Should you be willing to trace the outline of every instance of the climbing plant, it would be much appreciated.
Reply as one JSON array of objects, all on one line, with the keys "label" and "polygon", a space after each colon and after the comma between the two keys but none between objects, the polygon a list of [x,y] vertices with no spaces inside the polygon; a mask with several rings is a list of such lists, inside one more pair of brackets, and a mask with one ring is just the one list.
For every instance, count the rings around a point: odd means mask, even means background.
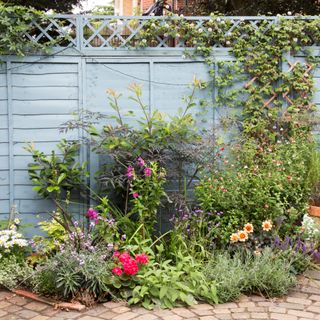
[{"label": "climbing plant", "polygon": [[48,53],[49,49],[60,42],[62,38],[53,34],[51,41],[47,38],[41,42],[41,39],[35,40],[41,32],[32,22],[36,21],[39,26],[46,28],[48,18],[42,11],[34,10],[36,9],[20,6],[6,6],[0,3],[0,55],[12,54],[13,55],[23,56],[31,52],[38,51]]}]

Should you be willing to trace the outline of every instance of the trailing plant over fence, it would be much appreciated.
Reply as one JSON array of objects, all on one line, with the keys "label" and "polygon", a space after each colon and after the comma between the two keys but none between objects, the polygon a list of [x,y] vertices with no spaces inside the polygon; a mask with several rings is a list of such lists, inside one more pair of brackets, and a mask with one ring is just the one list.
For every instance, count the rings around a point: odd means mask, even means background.
[{"label": "trailing plant over fence", "polygon": [[[41,32],[38,26],[46,29],[46,22],[49,18],[42,12],[29,7],[19,6],[7,6],[0,3],[0,55],[6,55],[10,54],[19,56],[23,56],[27,53],[38,51],[48,53],[50,49],[53,46],[61,42],[63,39],[59,36],[53,33],[50,40],[45,37],[42,41]],[[37,25],[32,24],[36,21]],[[36,40],[37,36],[39,39]]]}]

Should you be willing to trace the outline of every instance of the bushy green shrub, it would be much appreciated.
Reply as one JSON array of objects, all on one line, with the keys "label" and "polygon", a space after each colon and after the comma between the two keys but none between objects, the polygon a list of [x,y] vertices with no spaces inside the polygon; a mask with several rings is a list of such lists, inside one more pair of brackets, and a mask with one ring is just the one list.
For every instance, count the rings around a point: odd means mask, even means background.
[{"label": "bushy green shrub", "polygon": [[102,300],[108,295],[109,291],[107,284],[111,274],[111,269],[109,261],[110,252],[104,249],[90,247],[77,251],[72,247],[67,246],[44,263],[36,268],[32,281],[35,290],[41,293],[53,295],[65,299],[70,299],[80,295],[84,292],[87,294],[88,301],[82,301],[85,303],[90,303],[90,300]]},{"label": "bushy green shrub", "polygon": [[32,268],[25,263],[20,261],[14,256],[9,256],[11,257],[4,258],[0,260],[0,286],[9,289],[13,289],[19,286],[25,286],[29,283],[32,272]]},{"label": "bushy green shrub", "polygon": [[224,243],[228,242],[231,234],[249,222],[261,226],[262,222],[270,218],[274,222],[279,221],[279,231],[281,235],[292,232],[296,224],[302,216],[306,209],[310,191],[309,187],[304,183],[308,170],[307,164],[310,151],[310,144],[297,141],[273,146],[261,146],[254,143],[248,143],[240,149],[236,148],[229,158],[226,156],[222,158],[223,163],[204,173],[203,177],[196,189],[196,193],[201,209],[209,214],[213,223],[219,223],[220,227],[216,236]]},{"label": "bushy green shrub", "polygon": [[289,289],[296,284],[296,279],[293,270],[297,265],[297,261],[302,259],[305,263],[309,258],[305,258],[299,254],[295,256],[293,252],[285,251],[275,251],[269,248],[265,248],[261,253],[255,255],[250,252],[246,251],[239,252],[232,256],[227,252],[216,255],[210,260],[205,271],[207,282],[214,281],[216,284],[218,297],[220,302],[225,302],[237,299],[241,293],[251,294],[249,293],[261,294],[268,297],[272,297],[281,296],[287,293]]},{"label": "bushy green shrub", "polygon": [[153,263],[149,269],[143,274],[138,276],[137,286],[132,290],[132,296],[129,300],[129,304],[134,304],[141,303],[144,308],[151,309],[155,306],[159,306],[163,308],[172,308],[181,303],[189,305],[197,303],[196,300],[203,300],[212,303],[218,303],[217,291],[214,282],[207,283],[204,276],[201,263],[197,263],[191,256],[178,256],[175,262],[168,260],[158,263]]}]

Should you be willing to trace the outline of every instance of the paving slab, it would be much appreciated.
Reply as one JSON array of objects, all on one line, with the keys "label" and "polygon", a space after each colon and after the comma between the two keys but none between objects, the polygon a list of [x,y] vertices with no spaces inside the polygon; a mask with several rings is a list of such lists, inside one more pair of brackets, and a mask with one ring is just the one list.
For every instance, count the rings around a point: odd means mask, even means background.
[{"label": "paving slab", "polygon": [[320,272],[316,271],[308,272],[306,276],[299,277],[299,284],[287,296],[277,299],[267,299],[263,297],[255,295],[251,296],[241,296],[238,301],[213,306],[208,304],[200,303],[191,307],[181,307],[170,310],[157,309],[149,311],[140,307],[130,307],[124,302],[108,302],[82,312],[57,310],[45,304],[17,296],[9,292],[0,290],[0,320],[20,320],[24,319],[33,320],[124,320],[233,320],[248,319],[252,320],[256,319],[263,320],[305,320],[307,319],[320,320],[320,287],[319,282],[320,276]]}]

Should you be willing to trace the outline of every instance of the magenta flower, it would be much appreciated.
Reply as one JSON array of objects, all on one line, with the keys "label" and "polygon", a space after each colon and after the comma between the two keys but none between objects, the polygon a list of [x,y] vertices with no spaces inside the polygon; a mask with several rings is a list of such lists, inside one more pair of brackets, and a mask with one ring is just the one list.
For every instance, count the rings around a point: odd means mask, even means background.
[{"label": "magenta flower", "polygon": [[133,194],[133,198],[135,198],[135,199],[139,197],[139,193],[138,192],[134,192]]},{"label": "magenta flower", "polygon": [[134,168],[132,166],[128,166],[126,175],[127,175],[128,178],[132,178],[134,174]]},{"label": "magenta flower", "polygon": [[144,169],[144,173],[146,177],[150,177],[152,173],[152,169],[148,167]]},{"label": "magenta flower", "polygon": [[143,158],[142,157],[138,157],[137,162],[138,160],[138,164],[142,167],[145,166],[145,162]]},{"label": "magenta flower", "polygon": [[100,223],[99,222],[99,213],[92,208],[89,208],[86,214],[86,217],[90,219],[88,220],[91,220],[96,224]]}]

